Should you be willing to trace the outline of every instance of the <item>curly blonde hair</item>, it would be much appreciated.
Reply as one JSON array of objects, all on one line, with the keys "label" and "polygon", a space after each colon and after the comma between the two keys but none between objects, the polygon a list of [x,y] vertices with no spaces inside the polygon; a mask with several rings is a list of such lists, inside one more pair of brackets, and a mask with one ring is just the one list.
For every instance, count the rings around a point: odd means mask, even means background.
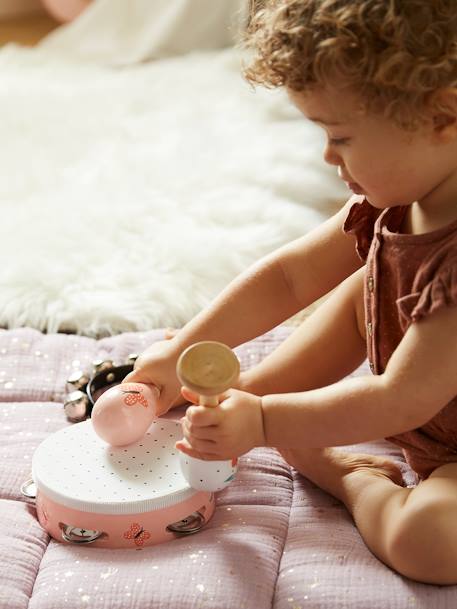
[{"label": "curly blonde hair", "polygon": [[296,91],[304,91],[316,85],[336,84],[350,87],[361,94],[367,108],[384,113],[405,128],[413,128],[424,118],[425,104],[431,93],[445,87],[457,87],[457,0],[251,0],[250,19],[243,38],[243,46],[252,52],[250,65],[245,66],[244,73],[249,82],[270,87],[284,86]]}]

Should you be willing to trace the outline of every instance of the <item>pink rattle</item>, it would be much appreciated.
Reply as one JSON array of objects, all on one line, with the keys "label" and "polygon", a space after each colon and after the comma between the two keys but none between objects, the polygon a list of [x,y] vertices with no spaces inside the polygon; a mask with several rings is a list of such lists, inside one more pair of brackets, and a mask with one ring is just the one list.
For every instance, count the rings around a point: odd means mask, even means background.
[{"label": "pink rattle", "polygon": [[113,446],[123,446],[136,442],[142,438],[156,417],[156,403],[159,396],[159,390],[154,386],[141,383],[123,383],[110,388],[98,398],[93,408],[91,418],[93,427],[98,436]]}]

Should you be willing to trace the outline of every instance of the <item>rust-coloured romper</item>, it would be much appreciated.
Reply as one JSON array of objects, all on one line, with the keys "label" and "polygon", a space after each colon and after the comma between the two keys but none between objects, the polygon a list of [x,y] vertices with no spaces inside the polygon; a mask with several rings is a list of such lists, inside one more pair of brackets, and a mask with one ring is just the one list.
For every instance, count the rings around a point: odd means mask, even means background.
[{"label": "rust-coloured romper", "polygon": [[[457,305],[457,220],[447,226],[429,233],[416,235],[399,232],[406,212],[407,206],[392,207],[382,210],[375,208],[362,196],[352,196],[353,202],[342,230],[357,237],[356,248],[360,258],[366,262],[364,293],[368,358],[373,374],[382,374],[390,357],[400,342],[410,324],[445,307]],[[426,478],[436,467],[449,462],[457,462],[457,397],[445,405],[428,423],[417,429],[387,438],[403,448],[406,460],[421,478]]]}]

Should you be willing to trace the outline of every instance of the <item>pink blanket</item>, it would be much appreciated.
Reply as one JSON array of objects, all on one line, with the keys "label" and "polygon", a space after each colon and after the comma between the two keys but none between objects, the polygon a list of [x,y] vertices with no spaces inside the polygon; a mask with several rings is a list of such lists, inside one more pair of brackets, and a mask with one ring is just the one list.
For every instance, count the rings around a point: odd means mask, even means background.
[{"label": "pink blanket", "polygon": [[[454,609],[457,605],[457,587],[442,587],[417,584],[393,573],[368,551],[343,506],[292,470],[273,449],[257,449],[241,458],[237,480],[218,495],[216,513],[208,525],[195,535],[140,550],[108,550],[52,542],[38,524],[33,504],[21,496],[20,486],[30,476],[31,458],[38,444],[50,434],[68,425],[62,407],[65,394],[65,381],[73,370],[80,368],[90,371],[93,359],[108,358],[122,364],[130,352],[139,352],[152,342],[162,338],[163,332],[129,333],[99,340],[69,335],[45,335],[30,329],[0,331],[0,507],[1,512],[0,551],[0,609],[102,609],[312,609]],[[237,352],[244,368],[257,363],[289,334],[289,328],[280,328],[239,348]],[[397,449],[384,442],[362,448],[387,453],[401,463],[407,482],[413,480]]]}]

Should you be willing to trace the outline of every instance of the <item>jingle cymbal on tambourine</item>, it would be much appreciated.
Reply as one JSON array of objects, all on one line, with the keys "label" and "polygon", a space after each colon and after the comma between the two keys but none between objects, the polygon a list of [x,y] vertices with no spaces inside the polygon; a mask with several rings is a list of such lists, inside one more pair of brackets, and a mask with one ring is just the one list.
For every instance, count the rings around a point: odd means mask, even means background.
[{"label": "jingle cymbal on tambourine", "polygon": [[240,365],[238,359],[232,350],[224,344],[214,341],[203,341],[194,344],[187,348],[181,355],[177,364],[177,374],[182,385],[201,395],[212,396],[222,393],[231,387],[238,377],[240,372]]}]

